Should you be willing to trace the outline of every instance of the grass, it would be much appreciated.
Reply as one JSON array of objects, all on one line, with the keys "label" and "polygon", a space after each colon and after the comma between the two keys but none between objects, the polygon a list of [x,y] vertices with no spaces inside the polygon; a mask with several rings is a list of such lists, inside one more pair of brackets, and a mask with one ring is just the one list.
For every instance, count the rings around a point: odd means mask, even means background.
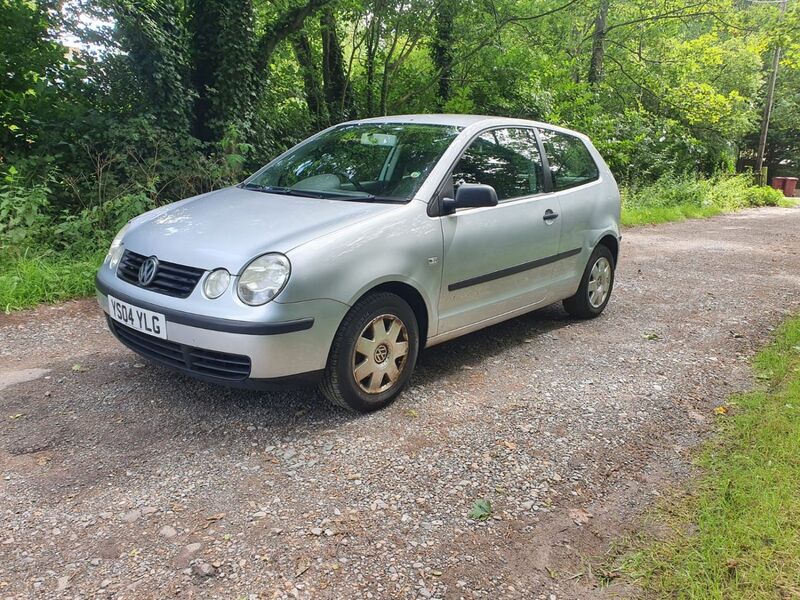
[{"label": "grass", "polygon": [[[631,226],[681,221],[688,219],[706,218],[727,212],[738,210],[737,208],[727,210],[715,205],[698,206],[693,204],[678,204],[671,206],[623,206],[621,222],[624,226]],[[783,207],[792,207],[797,205],[797,201],[787,198],[778,201],[773,205]]]},{"label": "grass", "polygon": [[671,534],[627,555],[621,562],[621,570],[655,597],[712,600],[800,598],[800,318],[793,318],[778,331],[773,342],[756,357],[754,364],[756,375],[763,385],[758,390],[731,398],[728,414],[719,414],[721,434],[702,453],[699,462],[704,472],[697,489],[689,498],[659,510],[656,519],[671,529]]},{"label": "grass", "polygon": [[654,224],[715,216],[724,212],[721,208],[714,206],[696,206],[688,204],[670,206],[643,206],[625,207],[622,212],[621,221],[624,226],[631,226],[649,224]]},{"label": "grass", "polygon": [[753,186],[751,178],[747,175],[721,176],[709,179],[700,179],[692,177],[665,177],[651,184],[643,186],[633,186],[622,189],[622,224],[628,226],[678,221],[693,218],[704,218],[749,207],[762,206],[785,206],[794,205],[793,201],[784,198],[782,193],[768,187]]},{"label": "grass", "polygon": [[18,255],[0,255],[0,309],[6,312],[32,307],[43,302],[54,302],[71,298],[90,295],[94,292],[94,275],[104,256],[104,252],[89,253],[74,255],[49,252],[38,255],[29,251]]}]

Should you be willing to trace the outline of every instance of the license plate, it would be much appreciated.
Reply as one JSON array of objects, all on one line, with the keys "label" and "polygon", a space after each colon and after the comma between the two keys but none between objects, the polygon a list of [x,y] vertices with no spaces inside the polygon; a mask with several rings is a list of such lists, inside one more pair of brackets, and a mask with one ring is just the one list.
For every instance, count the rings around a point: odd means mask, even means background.
[{"label": "license plate", "polygon": [[109,295],[108,299],[110,315],[112,319],[138,331],[167,340],[166,327],[166,319],[164,315],[159,313],[140,308],[117,299]]}]

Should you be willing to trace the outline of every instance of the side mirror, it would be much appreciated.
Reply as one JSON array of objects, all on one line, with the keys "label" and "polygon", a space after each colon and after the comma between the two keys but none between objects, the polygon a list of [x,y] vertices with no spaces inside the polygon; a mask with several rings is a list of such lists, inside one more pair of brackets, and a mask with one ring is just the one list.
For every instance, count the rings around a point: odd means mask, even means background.
[{"label": "side mirror", "polygon": [[451,214],[460,208],[472,208],[497,206],[498,200],[496,191],[491,185],[463,183],[459,186],[454,199],[448,198],[442,198],[443,215]]}]

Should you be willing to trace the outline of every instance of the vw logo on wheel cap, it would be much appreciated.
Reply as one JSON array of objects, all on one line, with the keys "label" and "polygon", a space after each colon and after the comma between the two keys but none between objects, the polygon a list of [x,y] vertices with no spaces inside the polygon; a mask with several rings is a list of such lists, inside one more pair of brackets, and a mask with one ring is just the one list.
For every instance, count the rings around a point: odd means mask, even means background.
[{"label": "vw logo on wheel cap", "polygon": [[139,269],[138,276],[138,280],[141,286],[147,286],[152,282],[156,275],[158,268],[158,260],[154,257],[149,257],[144,260]]}]

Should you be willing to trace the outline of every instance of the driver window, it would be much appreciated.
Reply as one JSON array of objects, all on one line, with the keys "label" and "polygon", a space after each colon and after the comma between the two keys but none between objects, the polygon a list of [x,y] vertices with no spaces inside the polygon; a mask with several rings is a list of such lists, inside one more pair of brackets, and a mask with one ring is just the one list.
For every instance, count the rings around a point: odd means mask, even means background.
[{"label": "driver window", "polygon": [[486,132],[474,140],[457,164],[453,172],[453,183],[456,190],[461,183],[477,183],[491,185],[496,191],[500,202],[532,195],[543,192],[543,171],[541,159],[534,135],[530,130],[519,128],[505,128]]}]

